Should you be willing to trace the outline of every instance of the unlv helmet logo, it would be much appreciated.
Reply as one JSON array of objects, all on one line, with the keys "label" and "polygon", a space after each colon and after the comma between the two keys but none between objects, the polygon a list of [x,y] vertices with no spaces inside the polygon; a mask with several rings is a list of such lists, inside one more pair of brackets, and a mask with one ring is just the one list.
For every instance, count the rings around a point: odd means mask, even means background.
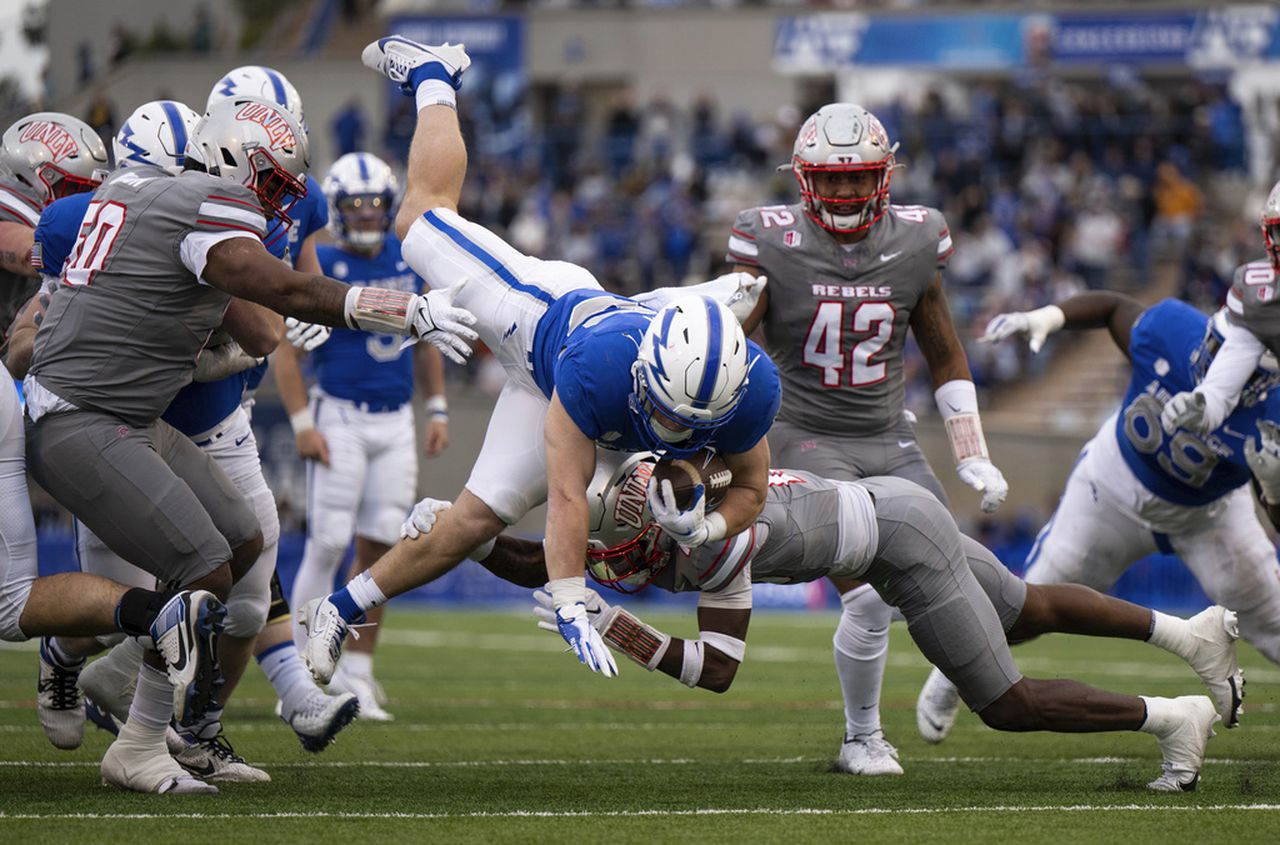
[{"label": "unlv helmet logo", "polygon": [[879,119],[872,115],[868,114],[868,129],[869,138],[872,144],[882,149],[888,149],[890,145],[887,133]]},{"label": "unlv helmet logo", "polygon": [[802,237],[800,232],[795,230],[790,230],[784,233],[783,240],[786,246],[793,248],[797,248],[800,246]]},{"label": "unlv helmet logo", "polygon": [[19,138],[19,142],[34,141],[43,145],[51,152],[53,162],[59,162],[76,154],[78,146],[72,135],[65,129],[57,124],[46,121],[35,121],[24,128]]},{"label": "unlv helmet logo", "polygon": [[236,115],[236,120],[242,120],[257,123],[267,131],[269,148],[275,150],[296,147],[297,139],[287,120],[276,110],[264,104],[250,102],[242,106]]},{"label": "unlv helmet logo", "polygon": [[614,518],[616,522],[638,530],[645,527],[645,510],[649,480],[654,466],[646,461],[636,465],[635,469],[629,474],[618,494],[614,509]]}]

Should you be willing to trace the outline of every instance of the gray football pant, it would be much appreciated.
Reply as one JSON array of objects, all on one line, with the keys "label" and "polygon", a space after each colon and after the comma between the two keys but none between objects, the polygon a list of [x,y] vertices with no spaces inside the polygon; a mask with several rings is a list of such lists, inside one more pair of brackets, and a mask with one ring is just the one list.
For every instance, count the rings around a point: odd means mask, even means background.
[{"label": "gray football pant", "polygon": [[814,432],[781,420],[776,420],[768,433],[772,466],[776,468],[802,470],[834,480],[853,481],[879,476],[890,476],[908,479],[925,488],[947,506],[948,501],[942,486],[917,443],[913,427],[904,419],[885,432],[867,436],[850,436]]},{"label": "gray football pant", "polygon": [[962,698],[972,710],[982,711],[1021,679],[1004,635],[1022,612],[1027,585],[1007,570],[986,547],[960,533],[948,510],[923,487],[902,479],[883,477],[860,482],[874,496],[879,538],[876,557],[860,577],[871,584],[887,603],[898,608],[907,621],[910,634],[924,656],[956,685]]},{"label": "gray football pant", "polygon": [[189,439],[161,420],[137,429],[110,415],[93,410],[45,414],[36,424],[26,419],[28,468],[37,482],[106,544],[111,551],[168,584],[183,585],[199,580],[230,560],[232,549],[254,538],[259,529],[257,517],[222,469]]}]

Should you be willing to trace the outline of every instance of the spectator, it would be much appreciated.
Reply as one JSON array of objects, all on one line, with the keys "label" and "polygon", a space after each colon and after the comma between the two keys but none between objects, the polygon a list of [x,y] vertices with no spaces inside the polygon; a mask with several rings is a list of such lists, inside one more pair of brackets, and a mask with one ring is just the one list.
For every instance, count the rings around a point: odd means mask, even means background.
[{"label": "spectator", "polygon": [[116,133],[116,122],[113,105],[107,98],[104,89],[98,89],[94,93],[85,116],[85,121],[102,139],[104,144],[109,148]]},{"label": "spectator", "polygon": [[353,98],[337,112],[333,120],[332,127],[335,141],[336,157],[365,149],[364,144],[366,124],[363,107],[358,99]]}]

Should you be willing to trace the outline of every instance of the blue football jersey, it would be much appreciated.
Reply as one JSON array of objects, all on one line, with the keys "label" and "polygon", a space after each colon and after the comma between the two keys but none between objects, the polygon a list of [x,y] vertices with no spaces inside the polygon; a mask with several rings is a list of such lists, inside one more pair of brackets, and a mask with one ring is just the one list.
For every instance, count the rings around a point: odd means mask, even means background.
[{"label": "blue football jersey", "polygon": [[62,269],[74,246],[93,195],[91,191],[64,197],[53,202],[42,211],[33,236],[35,247],[34,254],[39,256],[39,270],[43,275],[60,277]]},{"label": "blue football jersey", "polygon": [[[410,348],[401,349],[404,338],[398,335],[372,333],[334,327],[329,340],[309,354],[318,384],[327,394],[356,402],[365,402],[385,408],[399,407],[412,398],[414,387],[413,353]],[[400,242],[393,234],[387,234],[382,251],[373,259],[333,245],[318,246],[317,253],[325,275],[354,286],[371,286],[420,293],[424,284],[402,258]]]},{"label": "blue football jersey", "polygon": [[1133,473],[1153,495],[1182,506],[1203,506],[1250,482],[1251,474],[1243,450],[1248,439],[1258,436],[1257,424],[1260,419],[1280,420],[1280,393],[1273,392],[1252,406],[1239,405],[1221,427],[1204,436],[1182,429],[1168,437],[1159,424],[1163,406],[1176,393],[1193,390],[1197,383],[1190,358],[1204,337],[1208,318],[1191,306],[1176,300],[1165,300],[1144,311],[1131,331],[1130,348],[1133,375],[1115,428],[1121,453]]},{"label": "blue football jersey", "polygon": [[[644,334],[655,312],[626,298],[591,290],[572,291],[556,300],[541,319],[535,333],[532,363],[534,380],[549,399],[554,391],[565,409],[583,433],[604,447],[627,451],[643,451],[649,448],[630,409],[630,397],[634,389],[632,370]],[[728,422],[717,428],[709,445],[725,453],[741,453],[752,449],[769,430],[780,405],[781,389],[777,366],[755,343],[748,341],[749,381],[738,408]]]}]

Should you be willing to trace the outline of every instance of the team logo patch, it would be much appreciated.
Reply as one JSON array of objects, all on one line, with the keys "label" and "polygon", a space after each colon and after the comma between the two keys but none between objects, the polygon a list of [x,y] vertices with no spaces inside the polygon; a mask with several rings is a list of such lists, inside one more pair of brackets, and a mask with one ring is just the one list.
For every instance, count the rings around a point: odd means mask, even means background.
[{"label": "team logo patch", "polygon": [[784,233],[783,240],[786,246],[793,248],[798,248],[800,245],[802,240],[802,236],[800,232],[795,230],[790,230]]},{"label": "team logo patch", "polygon": [[43,145],[49,150],[55,163],[76,155],[78,147],[74,137],[64,128],[54,123],[47,121],[33,121],[24,128],[19,138],[19,142],[34,141]]},{"label": "team logo patch", "polygon": [[810,451],[816,448],[817,444],[816,440],[805,440],[800,443],[799,446],[800,451],[805,452]]},{"label": "team logo patch", "polygon": [[297,138],[284,117],[276,110],[264,104],[251,102],[243,105],[236,115],[236,119],[252,122],[261,126],[267,131],[269,148],[275,150],[295,147],[297,143]]}]

